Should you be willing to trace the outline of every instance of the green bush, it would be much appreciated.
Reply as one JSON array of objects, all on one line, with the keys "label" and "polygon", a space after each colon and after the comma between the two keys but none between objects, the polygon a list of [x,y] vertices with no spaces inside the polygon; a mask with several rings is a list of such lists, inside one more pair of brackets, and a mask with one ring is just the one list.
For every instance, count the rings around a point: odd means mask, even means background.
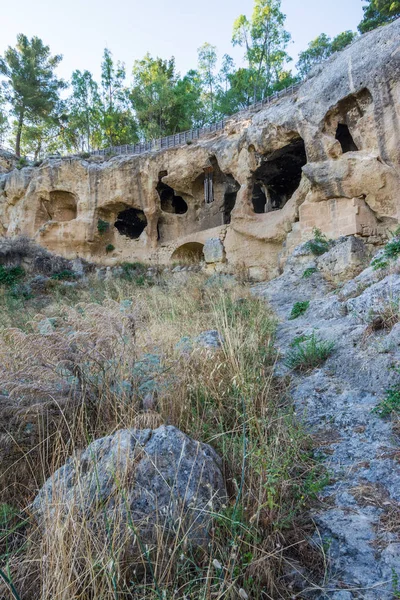
[{"label": "green bush", "polygon": [[97,229],[100,235],[102,235],[108,231],[109,231],[110,226],[109,222],[103,220],[99,218],[98,221],[97,225]]},{"label": "green bush", "polygon": [[111,243],[106,246],[106,253],[109,253],[114,251],[115,250],[115,246]]},{"label": "green bush", "polygon": [[311,277],[312,275],[318,271],[318,269],[314,267],[313,267],[306,269],[303,273],[302,278],[306,278],[306,279]]},{"label": "green bush", "polygon": [[24,277],[25,273],[24,269],[18,266],[16,267],[8,267],[0,266],[0,285],[3,284],[3,285],[12,286],[14,285]]},{"label": "green bush", "polygon": [[25,167],[28,166],[28,160],[24,157],[20,157],[17,163],[16,164],[16,168],[20,170]]},{"label": "green bush", "polygon": [[307,310],[309,306],[310,302],[311,301],[304,301],[300,302],[296,302],[293,307],[291,313],[289,317],[290,320],[293,320],[303,315]]},{"label": "green bush", "polygon": [[335,346],[334,342],[325,341],[318,339],[314,332],[309,338],[301,342],[300,341],[286,354],[285,365],[291,369],[304,372],[309,371],[323,364],[332,352]]},{"label": "green bush", "polygon": [[398,385],[393,387],[386,390],[384,399],[371,411],[376,414],[382,418],[389,416],[395,413],[400,413],[400,386]]},{"label": "green bush", "polygon": [[385,256],[390,259],[395,259],[400,256],[400,239],[398,238],[394,238],[386,244],[384,252]]},{"label": "green bush", "polygon": [[74,272],[67,269],[65,269],[61,271],[52,275],[51,279],[58,281],[63,281],[67,280],[76,279],[76,275]]},{"label": "green bush", "polygon": [[330,242],[322,232],[319,229],[315,228],[313,230],[313,238],[307,242],[305,246],[310,252],[316,256],[321,256],[329,250],[330,246]]}]

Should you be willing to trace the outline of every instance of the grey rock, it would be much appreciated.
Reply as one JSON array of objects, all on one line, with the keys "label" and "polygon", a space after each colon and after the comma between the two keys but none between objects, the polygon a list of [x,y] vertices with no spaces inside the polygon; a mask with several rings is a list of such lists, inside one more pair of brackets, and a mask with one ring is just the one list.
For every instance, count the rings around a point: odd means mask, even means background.
[{"label": "grey rock", "polygon": [[211,330],[200,333],[200,335],[195,338],[195,342],[198,346],[206,348],[211,350],[215,350],[221,348],[223,340],[221,334],[216,330]]},{"label": "grey rock", "polygon": [[205,241],[203,252],[206,264],[209,264],[223,262],[225,258],[224,246],[219,238],[210,238]]},{"label": "grey rock", "polygon": [[95,441],[79,456],[70,459],[44,485],[33,502],[32,510],[43,531],[50,535],[55,513],[64,518],[73,511],[77,521],[84,518],[97,536],[106,535],[103,531],[106,521],[124,540],[130,560],[139,559],[144,545],[173,543],[179,530],[179,539],[195,547],[207,547],[213,511],[218,511],[227,499],[227,495],[220,458],[209,445],[197,442],[172,426],[162,426],[155,430],[121,430],[112,435]]},{"label": "grey rock", "polygon": [[365,245],[362,240],[353,236],[348,236],[337,240],[332,248],[321,256],[316,259],[317,265],[321,272],[330,277],[335,278],[348,279],[358,274],[366,264],[368,256]]},{"label": "grey rock", "polygon": [[367,321],[372,317],[381,313],[388,305],[393,304],[398,306],[400,301],[400,275],[396,274],[392,274],[387,276],[382,280],[368,287],[358,296],[347,301],[347,306],[348,312],[356,316],[363,321]]}]

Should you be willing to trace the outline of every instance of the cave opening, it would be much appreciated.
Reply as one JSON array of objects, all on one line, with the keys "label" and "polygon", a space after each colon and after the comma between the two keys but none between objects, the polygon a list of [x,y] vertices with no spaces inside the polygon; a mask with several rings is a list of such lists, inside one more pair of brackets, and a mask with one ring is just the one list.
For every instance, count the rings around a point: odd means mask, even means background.
[{"label": "cave opening", "polygon": [[266,212],[266,208],[267,200],[266,196],[261,184],[255,183],[253,187],[252,199],[253,209],[256,214],[262,214]]},{"label": "cave opening", "polygon": [[307,159],[304,141],[302,138],[298,138],[286,146],[274,152],[268,158],[264,157],[261,166],[254,172],[254,181],[252,195],[252,201],[254,212],[260,214],[282,209],[292,196],[299,186],[302,176],[302,167],[307,163]]},{"label": "cave opening", "polygon": [[188,206],[184,199],[180,196],[177,196],[172,188],[164,183],[160,180],[158,183],[156,188],[160,198],[161,207],[162,211],[168,213],[181,215],[186,213],[188,209]]},{"label": "cave opening", "polygon": [[203,249],[204,249],[204,245],[198,242],[188,242],[175,250],[170,259],[174,262],[174,261],[186,263],[197,263],[201,262],[204,258]]},{"label": "cave opening", "polygon": [[338,140],[341,146],[343,153],[358,151],[359,150],[353,138],[349,129],[348,125],[343,123],[339,123],[337,127],[335,139]]},{"label": "cave opening", "polygon": [[143,211],[135,208],[128,208],[118,213],[117,218],[114,225],[120,234],[133,239],[138,239],[143,232],[147,225],[147,220]]}]

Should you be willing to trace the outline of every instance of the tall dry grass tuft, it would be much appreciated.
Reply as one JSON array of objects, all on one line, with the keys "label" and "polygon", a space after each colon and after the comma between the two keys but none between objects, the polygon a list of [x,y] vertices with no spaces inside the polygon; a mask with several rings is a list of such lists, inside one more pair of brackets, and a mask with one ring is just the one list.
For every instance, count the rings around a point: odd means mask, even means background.
[{"label": "tall dry grass tuft", "polygon": [[[272,376],[277,353],[274,348],[275,321],[265,303],[250,296],[246,286],[209,282],[199,274],[181,283],[160,278],[158,284],[150,287],[120,280],[101,283],[94,282],[61,296],[55,290],[52,303],[22,328],[7,328],[0,332],[0,421],[2,432],[0,441],[2,501],[13,507],[13,520],[3,523],[0,544],[3,568],[21,598],[48,600],[135,599],[288,598],[293,592],[287,580],[288,571],[319,568],[318,554],[307,541],[312,526],[307,511],[324,479],[312,456],[311,442],[296,422],[287,389]],[[129,557],[129,538],[121,536],[118,518],[104,529],[104,519],[79,515],[79,505],[67,515],[53,514],[51,530],[42,531],[26,510],[35,493],[49,475],[93,440],[121,429],[156,427],[163,423],[174,425],[195,439],[212,445],[222,457],[231,501],[215,517],[207,552],[193,553],[184,538],[166,539],[161,529],[158,542],[150,549],[143,548],[139,562]],[[219,330],[222,348],[214,352],[190,342],[182,347],[181,340],[211,329]],[[0,596],[12,598],[10,587],[4,583]]]}]

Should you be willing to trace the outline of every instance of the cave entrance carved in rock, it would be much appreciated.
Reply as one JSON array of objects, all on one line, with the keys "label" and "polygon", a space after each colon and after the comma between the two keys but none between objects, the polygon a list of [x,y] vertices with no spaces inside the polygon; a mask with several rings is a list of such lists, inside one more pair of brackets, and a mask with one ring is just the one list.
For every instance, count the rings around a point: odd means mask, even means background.
[{"label": "cave entrance carved in rock", "polygon": [[253,181],[252,202],[254,213],[260,214],[282,209],[289,200],[300,185],[302,174],[302,167],[307,163],[307,159],[304,142],[302,138],[298,138],[286,146],[276,151],[269,156],[263,158],[262,163],[254,173]]},{"label": "cave entrance carved in rock", "polygon": [[200,262],[204,259],[203,248],[204,250],[204,245],[198,242],[189,242],[177,248],[174,252],[171,257],[171,262],[179,262],[191,264]]},{"label": "cave entrance carved in rock", "polygon": [[138,239],[143,232],[147,225],[147,220],[143,211],[135,208],[128,208],[118,213],[117,218],[114,224],[120,234],[133,239]]},{"label": "cave entrance carved in rock", "polygon": [[161,209],[164,212],[172,214],[176,214],[181,215],[186,213],[188,209],[188,206],[184,199],[180,196],[176,195],[174,189],[161,181],[162,177],[163,177],[168,173],[162,172],[159,177],[159,181],[156,188],[160,199]]},{"label": "cave entrance carved in rock", "polygon": [[76,195],[70,192],[61,190],[56,190],[49,192],[48,198],[42,197],[39,198],[39,203],[36,215],[35,222],[36,229],[50,221],[63,222],[67,222],[76,219],[77,215],[77,199]]}]

